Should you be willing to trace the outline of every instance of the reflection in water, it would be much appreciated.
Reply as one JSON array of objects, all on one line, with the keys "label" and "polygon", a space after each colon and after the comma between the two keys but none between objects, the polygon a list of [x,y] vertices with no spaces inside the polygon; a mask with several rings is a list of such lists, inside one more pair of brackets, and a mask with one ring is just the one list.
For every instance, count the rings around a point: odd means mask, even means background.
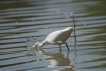
[{"label": "reflection in water", "polygon": [[66,55],[67,55],[65,58],[64,53],[63,55],[61,51],[59,52],[52,53],[50,52],[46,52],[41,48],[36,48],[34,49],[33,50],[33,51],[38,52],[43,55],[44,55],[44,60],[50,61],[50,65],[46,66],[49,67],[54,67],[61,66],[63,67],[55,71],[58,71],[63,70],[61,71],[68,70],[73,71],[72,67],[73,69],[73,67],[74,66],[70,65],[70,61],[71,62],[69,58],[68,59],[69,55],[69,50]]}]

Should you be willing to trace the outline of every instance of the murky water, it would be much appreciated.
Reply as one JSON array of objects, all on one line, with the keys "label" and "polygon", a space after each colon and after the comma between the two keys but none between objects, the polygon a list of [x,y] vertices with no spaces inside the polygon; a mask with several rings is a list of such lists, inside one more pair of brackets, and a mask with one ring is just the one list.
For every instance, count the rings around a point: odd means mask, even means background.
[{"label": "murky water", "polygon": [[[106,71],[106,0],[88,0],[90,1],[84,0],[1,0],[0,3],[0,71]],[[73,26],[72,18],[71,13],[73,12],[75,17],[76,23],[76,35],[77,35],[76,39],[77,39],[76,45],[76,49],[75,51],[73,40],[73,32],[71,37],[67,40],[67,42],[71,51],[69,53],[65,45],[62,45],[62,50],[60,53],[59,47],[56,45],[47,45],[38,50],[36,49],[35,48],[33,52],[28,52],[27,49],[27,44],[25,40],[27,38],[30,36],[35,39],[35,37],[39,38],[41,40],[45,39],[48,34],[54,31],[65,28],[69,26]]]}]

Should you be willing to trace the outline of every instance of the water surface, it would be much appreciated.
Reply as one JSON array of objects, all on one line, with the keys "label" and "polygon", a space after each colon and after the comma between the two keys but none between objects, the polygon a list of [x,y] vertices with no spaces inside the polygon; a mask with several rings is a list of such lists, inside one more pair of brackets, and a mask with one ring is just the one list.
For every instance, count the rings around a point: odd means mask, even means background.
[{"label": "water surface", "polygon": [[[90,1],[84,0],[34,0],[1,0],[0,3],[0,71],[105,71],[106,69],[106,1],[104,0],[99,0],[101,1],[95,0],[88,0]],[[39,50],[35,49],[35,52],[28,52],[27,49],[27,44],[24,40],[30,36],[35,39],[35,37],[39,38],[39,40],[41,40],[45,39],[48,34],[54,31],[58,30],[71,26],[73,27],[72,16],[72,12],[74,13],[76,24],[76,36],[77,34],[76,40],[77,38],[76,46],[76,50],[75,50],[73,41],[74,39],[73,34],[73,32],[71,36],[67,41],[70,51],[69,53],[65,45],[62,45],[62,50],[60,53],[59,46],[55,45],[47,45],[43,47]]]}]

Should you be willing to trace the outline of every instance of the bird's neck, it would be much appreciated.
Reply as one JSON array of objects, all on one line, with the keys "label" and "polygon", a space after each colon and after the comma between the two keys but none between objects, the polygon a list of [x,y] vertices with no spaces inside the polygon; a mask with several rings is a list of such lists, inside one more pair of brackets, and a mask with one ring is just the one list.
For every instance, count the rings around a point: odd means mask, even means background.
[{"label": "bird's neck", "polygon": [[46,44],[47,44],[46,40],[42,41],[40,44],[40,42],[36,42],[32,47],[42,47]]},{"label": "bird's neck", "polygon": [[38,44],[38,47],[42,47],[47,44],[46,40],[42,41],[42,42]]},{"label": "bird's neck", "polygon": [[38,46],[39,47],[43,47],[45,45],[43,43],[39,43]]}]

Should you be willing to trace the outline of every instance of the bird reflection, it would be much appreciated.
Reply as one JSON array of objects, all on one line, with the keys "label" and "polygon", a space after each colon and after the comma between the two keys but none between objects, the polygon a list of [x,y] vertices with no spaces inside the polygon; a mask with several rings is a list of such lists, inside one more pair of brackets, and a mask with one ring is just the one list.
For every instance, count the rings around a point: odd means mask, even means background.
[{"label": "bird reflection", "polygon": [[59,52],[60,53],[54,53],[51,55],[47,55],[46,53],[45,60],[46,60],[50,61],[50,65],[47,67],[60,66],[70,66],[70,60],[69,59],[64,57],[64,55]]},{"label": "bird reflection", "polygon": [[[63,66],[65,66],[61,68],[63,69],[58,69],[61,70],[65,70],[70,69],[68,70],[74,71],[72,69],[72,65],[70,65],[70,61],[71,62],[69,58],[68,59],[69,55],[69,50],[66,54],[66,57],[65,54],[64,55],[61,51],[57,52],[52,52],[54,53],[50,52],[46,52],[41,48],[36,48],[34,49],[33,50],[33,51],[38,52],[40,54],[44,55],[44,60],[50,61],[50,64],[46,67],[52,67]],[[58,71],[58,70],[57,70],[57,71]]]}]

